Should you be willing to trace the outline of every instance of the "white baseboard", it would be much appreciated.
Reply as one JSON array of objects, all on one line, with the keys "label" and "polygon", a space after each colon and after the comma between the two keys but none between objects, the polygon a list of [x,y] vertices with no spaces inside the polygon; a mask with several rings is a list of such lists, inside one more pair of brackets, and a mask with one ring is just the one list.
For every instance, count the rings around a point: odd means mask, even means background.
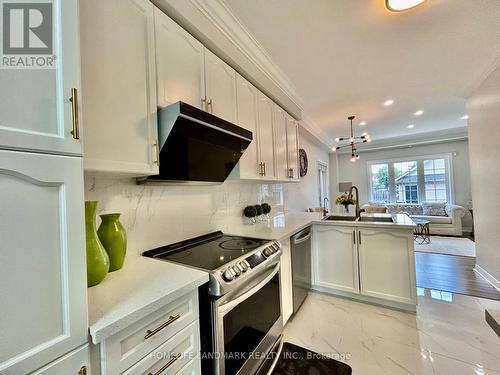
[{"label": "white baseboard", "polygon": [[483,268],[477,264],[476,264],[474,268],[474,271],[481,276],[490,284],[496,289],[500,292],[500,281],[498,280],[490,274]]}]

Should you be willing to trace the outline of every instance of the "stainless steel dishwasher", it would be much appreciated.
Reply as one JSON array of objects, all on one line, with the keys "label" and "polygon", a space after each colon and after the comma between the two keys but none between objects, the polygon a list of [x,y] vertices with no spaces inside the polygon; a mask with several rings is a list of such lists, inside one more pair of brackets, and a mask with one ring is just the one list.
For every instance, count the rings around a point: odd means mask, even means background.
[{"label": "stainless steel dishwasher", "polygon": [[311,227],[307,227],[291,237],[291,249],[293,292],[293,314],[297,311],[307,296],[307,294],[311,287]]}]

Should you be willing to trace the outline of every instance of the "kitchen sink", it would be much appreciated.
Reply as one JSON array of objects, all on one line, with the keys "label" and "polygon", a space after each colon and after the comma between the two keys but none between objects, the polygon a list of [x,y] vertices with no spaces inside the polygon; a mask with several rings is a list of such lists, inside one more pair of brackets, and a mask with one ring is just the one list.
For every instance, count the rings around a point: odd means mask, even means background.
[{"label": "kitchen sink", "polygon": [[365,216],[361,216],[358,221],[363,222],[385,222],[392,223],[394,222],[392,217],[379,217]]},{"label": "kitchen sink", "polygon": [[354,216],[349,216],[335,215],[331,215],[326,217],[322,219],[324,220],[333,221],[356,221],[357,218]]}]

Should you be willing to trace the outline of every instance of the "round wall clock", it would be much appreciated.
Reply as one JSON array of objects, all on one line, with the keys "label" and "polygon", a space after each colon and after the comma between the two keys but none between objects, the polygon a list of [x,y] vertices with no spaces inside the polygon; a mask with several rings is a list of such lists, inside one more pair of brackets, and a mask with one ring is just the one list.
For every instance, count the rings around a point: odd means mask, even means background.
[{"label": "round wall clock", "polygon": [[300,173],[300,177],[304,177],[307,173],[308,169],[308,161],[306,151],[303,149],[299,149],[299,159]]}]

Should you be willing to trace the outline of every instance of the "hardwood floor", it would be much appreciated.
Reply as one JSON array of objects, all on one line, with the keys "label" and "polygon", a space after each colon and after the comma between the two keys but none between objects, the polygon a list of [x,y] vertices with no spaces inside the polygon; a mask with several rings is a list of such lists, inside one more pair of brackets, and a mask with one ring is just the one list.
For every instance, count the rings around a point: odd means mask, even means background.
[{"label": "hardwood floor", "polygon": [[415,252],[417,286],[420,287],[450,292],[491,299],[500,300],[500,293],[480,276],[476,274],[473,270],[475,263],[475,258],[449,255]]}]

